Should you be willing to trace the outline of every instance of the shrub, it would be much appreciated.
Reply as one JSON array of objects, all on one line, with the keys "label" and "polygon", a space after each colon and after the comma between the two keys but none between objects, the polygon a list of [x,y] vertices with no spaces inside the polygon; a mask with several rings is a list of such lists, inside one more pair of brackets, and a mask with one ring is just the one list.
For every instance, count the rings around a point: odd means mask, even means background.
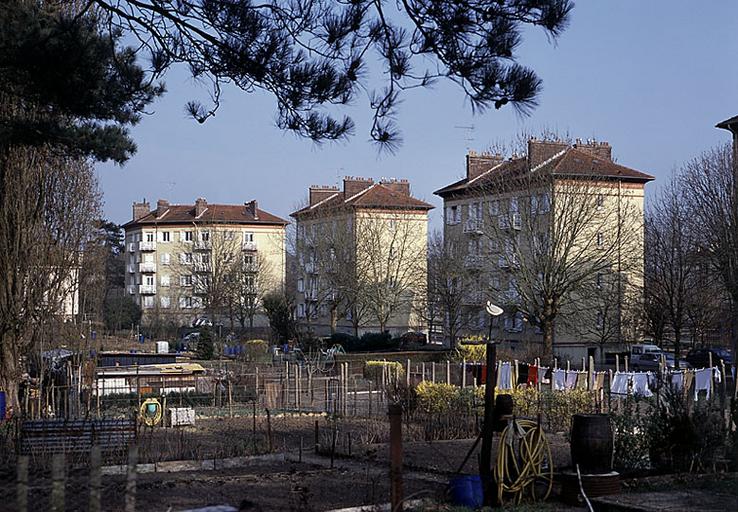
[{"label": "shrub", "polygon": [[256,361],[260,362],[269,360],[269,344],[265,340],[257,339],[245,341],[246,349],[246,356],[249,361]]},{"label": "shrub", "polygon": [[367,332],[360,338],[361,350],[370,351],[393,348],[395,344],[392,339],[391,335],[387,332],[381,333],[375,333]]},{"label": "shrub", "polygon": [[456,357],[460,360],[464,359],[469,362],[484,362],[486,359],[486,344],[482,343],[478,344],[473,344],[461,342],[457,346],[456,351],[457,353]]},{"label": "shrub", "polygon": [[379,380],[382,375],[382,369],[387,367],[387,370],[391,376],[404,376],[404,369],[401,363],[394,361],[385,361],[369,360],[371,361],[366,361],[364,369],[364,377],[368,379]]},{"label": "shrub", "polygon": [[336,332],[332,334],[328,339],[328,343],[331,347],[336,344],[340,344],[346,351],[352,351],[357,350],[359,343],[359,338],[349,334]]},{"label": "shrub", "polygon": [[458,405],[460,395],[458,387],[452,385],[440,383],[433,383],[429,381],[423,381],[416,387],[417,403],[417,407],[424,412],[433,414],[446,413],[450,411],[454,405]]},{"label": "shrub", "polygon": [[202,327],[200,330],[200,335],[197,342],[197,346],[196,355],[198,359],[208,360],[213,359],[214,353],[214,345],[212,333],[210,327]]}]

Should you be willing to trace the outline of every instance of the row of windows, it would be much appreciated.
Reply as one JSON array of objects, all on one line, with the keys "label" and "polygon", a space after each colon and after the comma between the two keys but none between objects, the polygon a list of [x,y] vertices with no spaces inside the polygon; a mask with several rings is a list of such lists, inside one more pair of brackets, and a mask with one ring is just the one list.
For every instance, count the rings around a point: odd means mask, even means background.
[{"label": "row of windows", "polygon": [[[203,231],[186,230],[182,231],[149,231],[133,233],[127,241],[134,242],[140,241],[153,242],[157,241],[164,243],[172,241],[174,236],[179,233],[179,242],[194,242],[199,234],[199,240],[205,242],[210,241],[210,231]],[[224,240],[232,241],[237,239],[237,231],[229,230],[223,232],[223,236]],[[254,242],[254,232],[242,232],[243,242]],[[158,240],[155,238],[158,232]]]},{"label": "row of windows", "polygon": [[[482,220],[484,212],[484,201],[480,201],[471,203],[467,205],[456,205],[446,206],[446,224],[457,224],[461,222],[462,217],[465,213],[467,218]],[[486,202],[490,216],[497,216],[503,213],[517,214],[520,213],[520,198],[514,197],[503,199],[496,199]],[[540,214],[547,213],[550,209],[550,202],[548,193],[531,195],[528,199],[528,203],[529,211],[533,214]]]},{"label": "row of windows", "polygon": [[[184,264],[194,264],[192,263],[209,264],[211,261],[211,254],[206,252],[198,254],[194,254],[190,252],[179,253],[179,263]],[[252,254],[245,253],[241,255],[243,264],[250,266],[255,265],[255,256]],[[230,253],[223,253],[221,256],[222,260],[221,263],[226,264],[232,263],[237,255]],[[163,265],[170,265],[171,261],[171,253],[160,253],[160,263]],[[150,263],[154,263],[153,255],[145,254],[143,258],[143,262]],[[131,264],[142,262],[141,256],[136,257],[132,254],[129,260]]]},{"label": "row of windows", "polygon": [[[179,309],[185,309],[198,308],[202,307],[202,300],[198,297],[187,296],[185,297],[180,297],[178,303]],[[156,297],[152,296],[144,296],[142,304],[144,309],[153,309],[156,305]],[[171,298],[167,296],[159,296],[159,306],[164,309],[167,309],[171,307]]]},{"label": "row of windows", "polygon": [[[210,282],[209,276],[196,276],[189,274],[179,275],[179,286],[186,287],[192,286],[194,282],[200,286],[208,286]],[[155,286],[155,277],[152,275],[145,275],[140,284],[147,286]],[[255,276],[251,275],[245,275],[243,278],[243,284],[248,287],[254,286],[256,281]],[[161,275],[159,279],[159,285],[163,287],[169,287],[171,284],[171,280],[169,275]],[[135,284],[133,281],[131,284]]]}]

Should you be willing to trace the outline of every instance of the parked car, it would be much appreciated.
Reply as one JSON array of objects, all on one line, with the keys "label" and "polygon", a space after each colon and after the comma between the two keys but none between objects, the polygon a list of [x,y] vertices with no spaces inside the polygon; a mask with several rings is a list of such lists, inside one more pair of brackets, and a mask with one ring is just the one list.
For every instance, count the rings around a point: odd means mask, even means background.
[{"label": "parked car", "polygon": [[[643,354],[633,356],[631,360],[630,367],[636,371],[655,371],[659,369],[659,364],[663,356],[666,367],[671,369],[675,368],[675,360],[673,354],[661,352],[648,352]],[[690,364],[683,359],[680,359],[680,368],[689,368]]]},{"label": "parked car", "polygon": [[709,348],[698,348],[690,350],[685,359],[694,367],[697,368],[708,367],[710,363],[710,353],[712,353],[712,361],[713,365],[718,365],[722,359],[728,370],[732,368],[733,362],[733,356],[726,348],[718,347],[713,347]]}]

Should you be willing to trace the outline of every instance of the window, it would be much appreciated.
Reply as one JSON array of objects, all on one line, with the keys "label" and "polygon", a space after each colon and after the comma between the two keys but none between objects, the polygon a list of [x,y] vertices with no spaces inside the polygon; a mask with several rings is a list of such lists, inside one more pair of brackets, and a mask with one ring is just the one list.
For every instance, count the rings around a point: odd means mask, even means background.
[{"label": "window", "polygon": [[201,264],[205,265],[209,265],[210,263],[210,254],[208,253],[204,253],[200,255],[200,260]]},{"label": "window", "polygon": [[193,307],[193,297],[180,297],[179,300],[179,305],[180,309],[189,309]]},{"label": "window", "polygon": [[254,258],[253,254],[243,254],[243,263],[248,267],[250,267],[254,265]]},{"label": "window", "polygon": [[160,285],[164,287],[166,287],[170,286],[170,276],[166,275],[162,275],[160,278]]},{"label": "window", "polygon": [[537,203],[537,211],[542,214],[547,213],[550,209],[550,205],[549,194],[545,192],[539,195]]},{"label": "window", "polygon": [[303,318],[305,317],[305,304],[303,303],[301,303],[297,305],[297,315],[298,317]]},{"label": "window", "polygon": [[170,254],[168,253],[162,253],[160,256],[160,260],[162,265],[169,265],[170,263]]},{"label": "window", "polygon": [[180,285],[188,287],[192,285],[192,275],[184,275],[180,276]]},{"label": "window", "polygon": [[598,329],[602,329],[604,325],[604,316],[602,312],[598,312],[597,314],[596,321],[596,328]]},{"label": "window", "polygon": [[479,242],[477,239],[473,239],[468,241],[468,251],[467,251],[469,255],[478,255],[479,253]]},{"label": "window", "polygon": [[297,281],[297,291],[301,293],[304,292],[304,280],[303,278],[299,278]]},{"label": "window", "polygon": [[596,276],[596,285],[598,289],[601,288],[602,288],[603,274],[601,273],[597,273]]},{"label": "window", "polygon": [[495,216],[499,215],[499,201],[497,200],[491,200],[489,204],[489,213],[491,216]]},{"label": "window", "polygon": [[509,210],[510,212],[515,214],[519,213],[519,209],[518,200],[516,197],[511,197],[509,203]]},{"label": "window", "polygon": [[161,232],[161,236],[162,242],[170,242],[170,232],[168,231],[163,231],[165,232]]},{"label": "window", "polygon": [[143,307],[147,309],[150,309],[154,307],[154,297],[152,296],[144,296],[143,299]]},{"label": "window", "polygon": [[596,200],[596,204],[597,210],[601,210],[603,208],[604,204],[604,195],[602,194],[598,194]]},{"label": "window", "polygon": [[604,244],[604,236],[602,232],[598,232],[596,236],[596,243],[598,247],[602,247]]},{"label": "window", "polygon": [[224,232],[224,239],[228,241],[231,241],[235,239],[235,232],[231,230],[228,230]]},{"label": "window", "polygon": [[192,253],[184,252],[186,253],[180,253],[180,263],[185,264],[192,264],[193,260],[193,256]]},{"label": "window", "polygon": [[530,197],[530,211],[532,215],[536,214],[538,211],[538,197],[534,194],[533,193]]},{"label": "window", "polygon": [[447,208],[447,224],[451,225],[458,224],[460,221],[461,213],[458,205],[454,205]]},{"label": "window", "polygon": [[497,240],[495,239],[490,239],[489,242],[489,251],[490,253],[494,253],[498,251],[499,249],[499,244]]},{"label": "window", "polygon": [[182,232],[182,241],[187,242],[192,242],[194,238],[193,232],[191,231],[186,231]]},{"label": "window", "polygon": [[254,233],[252,232],[244,232],[243,235],[243,241],[248,243],[249,242],[254,242]]},{"label": "window", "polygon": [[154,286],[155,284],[153,275],[146,275],[144,279],[144,284],[147,286]]},{"label": "window", "polygon": [[471,203],[469,206],[469,217],[470,219],[474,219],[476,220],[481,219],[481,213],[480,204],[475,202],[476,203]]},{"label": "window", "polygon": [[155,233],[153,232],[146,232],[145,235],[146,241],[149,242],[154,242],[155,240]]},{"label": "window", "polygon": [[165,309],[170,307],[170,297],[166,296],[161,296],[160,299],[160,304],[161,308],[165,308]]}]

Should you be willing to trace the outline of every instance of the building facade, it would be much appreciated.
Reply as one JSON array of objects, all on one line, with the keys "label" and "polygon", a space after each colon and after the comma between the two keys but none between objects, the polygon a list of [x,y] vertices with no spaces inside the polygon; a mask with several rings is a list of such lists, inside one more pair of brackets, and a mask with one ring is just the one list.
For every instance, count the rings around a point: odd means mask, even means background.
[{"label": "building facade", "polygon": [[[635,337],[642,299],[644,186],[654,177],[613,162],[610,144],[594,141],[570,143],[530,139],[525,155],[505,158],[500,155],[470,152],[466,158],[466,177],[435,192],[444,199],[444,241],[467,272],[466,279],[473,281],[460,288],[465,295],[462,333],[486,336],[491,321],[493,337],[515,346],[537,346],[547,342],[557,355],[573,357],[586,355],[603,356],[606,351],[616,351]],[[500,305],[506,311],[500,318],[490,319],[483,306],[488,301]]]},{"label": "building facade", "polygon": [[407,180],[382,180],[375,183],[372,179],[344,178],[343,188],[320,186],[309,187],[309,205],[291,214],[296,221],[295,249],[296,261],[296,315],[303,330],[315,335],[326,335],[336,331],[359,335],[363,333],[388,331],[394,335],[422,328],[427,276],[427,232],[428,212],[432,206],[412,196]]},{"label": "building facade", "polygon": [[152,211],[148,202],[134,203],[132,220],[125,225],[125,252],[126,292],[142,307],[145,324],[160,323],[173,326],[189,325],[203,317],[223,325],[264,326],[266,321],[260,306],[262,296],[271,291],[283,292],[285,279],[285,245],[287,221],[260,209],[256,201],[235,205],[208,204],[205,199],[199,198],[191,205],[176,205],[160,199]]}]

